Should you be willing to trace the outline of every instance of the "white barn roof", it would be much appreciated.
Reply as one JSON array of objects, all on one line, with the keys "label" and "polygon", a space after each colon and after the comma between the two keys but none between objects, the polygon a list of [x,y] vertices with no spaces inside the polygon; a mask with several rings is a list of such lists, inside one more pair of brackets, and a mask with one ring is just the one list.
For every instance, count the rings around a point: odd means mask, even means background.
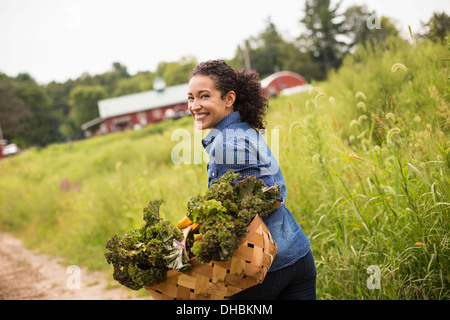
[{"label": "white barn roof", "polygon": [[104,119],[125,114],[139,112],[147,110],[154,109],[181,103],[186,102],[188,87],[188,83],[184,84],[168,87],[161,91],[154,90],[107,99],[98,101],[98,104],[100,117]]}]

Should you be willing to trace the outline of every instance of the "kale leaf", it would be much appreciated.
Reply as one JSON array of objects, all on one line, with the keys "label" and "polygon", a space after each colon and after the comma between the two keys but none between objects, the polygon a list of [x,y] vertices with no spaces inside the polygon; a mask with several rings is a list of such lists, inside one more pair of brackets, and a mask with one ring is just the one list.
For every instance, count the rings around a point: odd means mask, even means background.
[{"label": "kale leaf", "polygon": [[191,221],[200,225],[199,231],[202,235],[201,240],[195,242],[189,250],[195,255],[200,263],[207,263],[212,260],[225,261],[231,258],[233,252],[238,246],[238,238],[246,235],[246,228],[257,214],[264,217],[271,213],[280,195],[280,189],[278,183],[268,189],[264,181],[253,176],[247,176],[242,179],[240,174],[230,170],[212,183],[206,193],[191,198],[187,204],[187,215]]},{"label": "kale leaf", "polygon": [[163,201],[157,200],[153,200],[143,210],[143,214],[144,226],[138,229],[131,229],[121,237],[115,235],[107,241],[106,246],[108,250],[105,254],[106,261],[113,266],[114,270],[113,274],[113,278],[123,285],[134,290],[138,290],[144,286],[151,286],[165,281],[167,271],[170,268],[180,271],[189,271],[192,266],[186,260],[183,254],[183,251],[179,244],[183,237],[182,232],[168,221],[164,221],[159,215],[159,208]]}]

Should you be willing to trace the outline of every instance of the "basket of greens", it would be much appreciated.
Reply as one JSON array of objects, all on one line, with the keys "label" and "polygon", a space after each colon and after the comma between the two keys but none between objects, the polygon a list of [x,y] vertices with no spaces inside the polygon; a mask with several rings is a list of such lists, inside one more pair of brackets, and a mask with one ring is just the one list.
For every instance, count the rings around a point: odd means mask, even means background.
[{"label": "basket of greens", "polygon": [[280,190],[278,185],[267,188],[263,181],[253,176],[248,176],[235,183],[241,178],[240,174],[229,171],[211,185],[207,192],[191,198],[187,204],[187,214],[178,224],[178,228],[159,217],[160,201],[152,201],[144,210],[144,218],[145,224],[141,229],[131,230],[122,237],[116,235],[107,242],[106,261],[114,266],[113,278],[123,285],[135,290],[143,287],[156,299],[198,300],[203,299],[210,300],[223,299],[247,288],[262,282],[276,255],[277,247],[262,219],[273,211],[279,203]]}]

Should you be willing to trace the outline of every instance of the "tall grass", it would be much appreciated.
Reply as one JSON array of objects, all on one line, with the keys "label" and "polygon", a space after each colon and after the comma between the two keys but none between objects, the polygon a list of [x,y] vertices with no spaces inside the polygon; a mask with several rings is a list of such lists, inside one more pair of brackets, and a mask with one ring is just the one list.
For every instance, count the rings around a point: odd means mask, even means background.
[{"label": "tall grass", "polygon": [[[318,270],[318,298],[323,299],[449,299],[450,256],[449,245],[450,174],[449,139],[450,113],[448,91],[448,50],[440,44],[425,42],[410,44],[405,41],[390,40],[385,44],[362,47],[352,56],[347,58],[339,71],[330,75],[328,82],[315,83],[310,93],[270,100],[267,131],[279,129],[279,162],[288,187],[287,205],[310,238]],[[103,259],[104,245],[108,238],[140,223],[142,209],[150,199],[163,199],[162,215],[174,223],[184,215],[186,199],[207,189],[205,164],[173,164],[170,153],[179,141],[171,141],[171,133],[178,128],[185,128],[194,137],[191,119],[187,119],[163,123],[135,131],[124,132],[68,144],[57,145],[0,161],[0,229],[18,234],[30,245],[46,252],[65,257],[70,264],[80,264],[99,269],[108,267]],[[374,275],[380,280],[378,287],[369,286]],[[379,269],[379,274],[369,273],[373,266]]]},{"label": "tall grass", "polygon": [[[271,121],[284,131],[280,160],[288,185],[288,204],[310,236],[319,272],[318,292],[323,299],[449,299],[449,235],[450,178],[449,140],[450,112],[448,100],[448,52],[444,47],[428,42],[412,45],[405,42],[390,40],[382,52],[379,46],[362,49],[346,60],[342,68],[325,83],[318,83],[309,94],[295,100],[291,97],[280,99],[276,102],[278,112],[272,113]],[[380,269],[380,289],[368,289],[367,281],[371,275],[366,272],[371,265]],[[278,107],[278,103],[291,116],[285,117]]]}]

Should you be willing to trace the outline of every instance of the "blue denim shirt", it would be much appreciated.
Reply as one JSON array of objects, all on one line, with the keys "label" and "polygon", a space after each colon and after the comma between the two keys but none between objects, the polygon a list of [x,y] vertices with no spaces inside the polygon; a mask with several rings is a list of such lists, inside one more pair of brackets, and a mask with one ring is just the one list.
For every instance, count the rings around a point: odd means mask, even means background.
[{"label": "blue denim shirt", "polygon": [[310,251],[310,241],[285,205],[287,193],[286,185],[281,171],[275,158],[261,134],[247,123],[241,120],[239,112],[233,112],[227,116],[209,132],[207,136],[202,140],[202,144],[209,156],[208,169],[208,187],[216,179],[231,169],[240,173],[242,177],[253,175],[263,180],[268,187],[277,183],[280,187],[283,202],[279,208],[263,219],[278,247],[278,251],[269,271],[274,271],[288,266],[296,262]]}]

